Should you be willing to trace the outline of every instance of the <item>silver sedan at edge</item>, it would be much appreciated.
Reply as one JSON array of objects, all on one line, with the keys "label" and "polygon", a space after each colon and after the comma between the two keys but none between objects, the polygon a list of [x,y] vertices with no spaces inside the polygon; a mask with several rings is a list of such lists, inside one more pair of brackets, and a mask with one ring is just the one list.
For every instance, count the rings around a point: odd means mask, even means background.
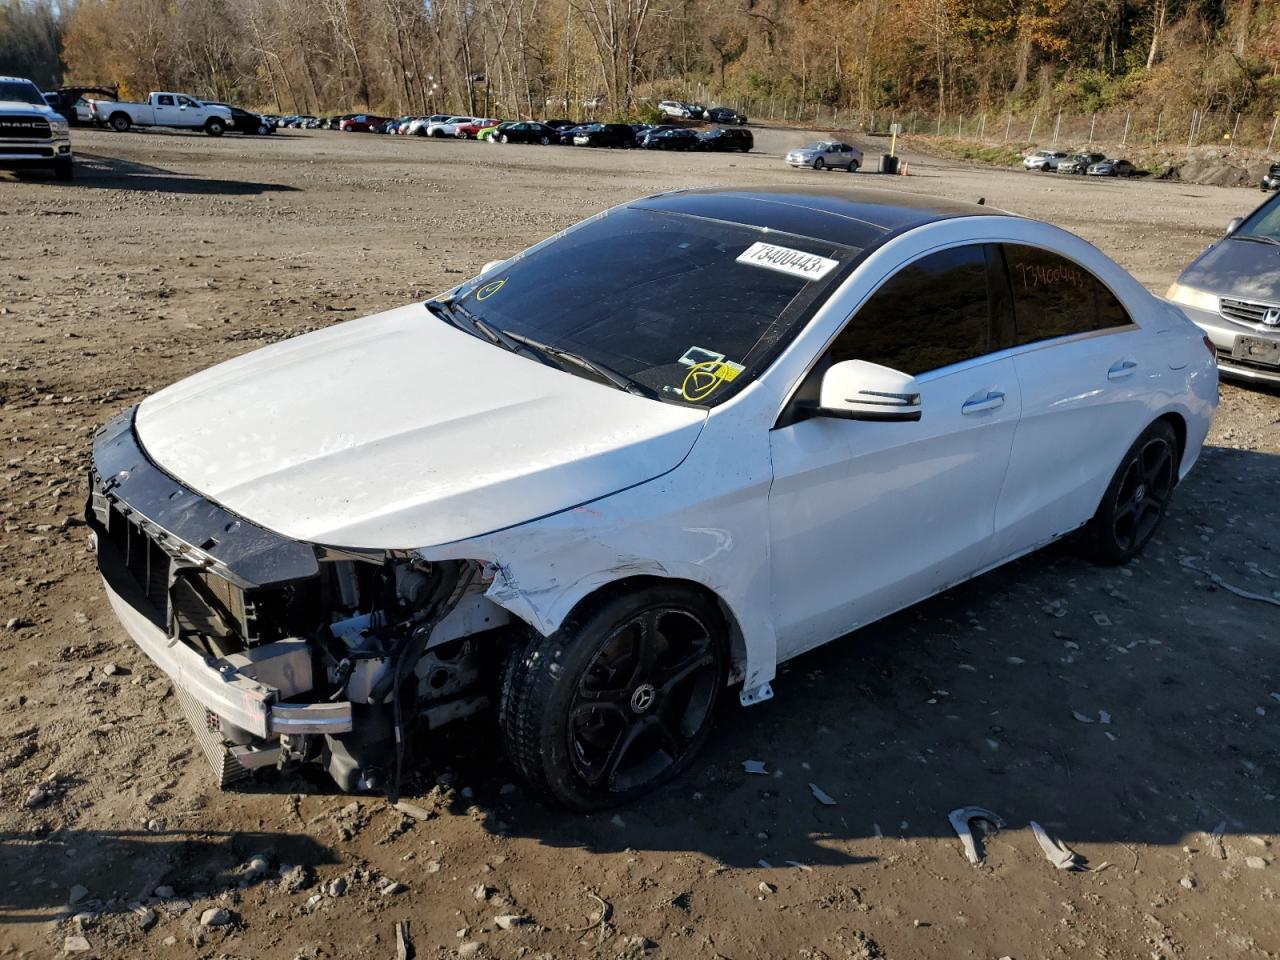
[{"label": "silver sedan at edge", "polygon": [[1216,350],[1219,370],[1225,376],[1257,382],[1280,384],[1280,195],[1274,195],[1246,217],[1233,219],[1224,235],[1190,263],[1166,293],[1166,298],[1180,306],[1211,340]]},{"label": "silver sedan at edge", "polygon": [[788,151],[785,158],[788,165],[795,167],[811,167],[817,170],[828,168],[843,168],[852,173],[857,171],[863,160],[863,154],[861,150],[847,143],[840,141],[819,141]]}]

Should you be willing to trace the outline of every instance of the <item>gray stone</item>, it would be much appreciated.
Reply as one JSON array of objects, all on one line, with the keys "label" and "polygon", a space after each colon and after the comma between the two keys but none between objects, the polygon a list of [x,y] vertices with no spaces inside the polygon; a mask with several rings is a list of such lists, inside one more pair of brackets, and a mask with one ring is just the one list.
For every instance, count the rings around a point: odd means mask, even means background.
[{"label": "gray stone", "polygon": [[89,892],[87,888],[80,884],[75,884],[70,889],[67,901],[69,905],[74,905],[85,899]]},{"label": "gray stone", "polygon": [[155,909],[147,908],[139,913],[139,926],[144,931],[149,930],[155,923],[157,919],[157,915]]},{"label": "gray stone", "polygon": [[263,854],[254,854],[246,863],[243,868],[243,878],[248,881],[254,881],[259,879],[267,874],[270,868],[270,860]]},{"label": "gray stone", "polygon": [[77,935],[66,937],[64,941],[64,953],[70,954],[87,952],[92,949],[87,939],[82,936]]},{"label": "gray stone", "polygon": [[512,914],[494,916],[493,921],[501,930],[510,930],[529,922],[528,918],[520,915]]},{"label": "gray stone", "polygon": [[332,880],[328,885],[327,891],[329,896],[336,898],[344,896],[347,891],[348,885],[346,879],[339,877]]},{"label": "gray stone", "polygon": [[1263,857],[1257,856],[1250,856],[1245,858],[1246,866],[1252,869],[1265,869],[1267,866],[1267,862]]},{"label": "gray stone", "polygon": [[404,892],[408,889],[406,885],[398,881],[391,880],[383,885],[380,890],[381,895],[386,896],[390,896],[397,895]]},{"label": "gray stone", "polygon": [[33,809],[40,806],[46,802],[49,798],[48,792],[41,787],[37,786],[32,788],[24,801],[24,806],[29,809]]},{"label": "gray stone", "polygon": [[200,915],[200,925],[206,928],[213,928],[225,926],[231,922],[231,915],[229,911],[224,908],[208,908]]},{"label": "gray stone", "polygon": [[474,958],[478,956],[482,946],[481,942],[475,941],[470,941],[460,945],[458,949],[458,955],[461,960],[469,960],[469,958]]},{"label": "gray stone", "polygon": [[172,899],[175,895],[175,891],[172,886],[162,885],[155,888],[153,892],[155,896],[163,900],[167,900]]}]

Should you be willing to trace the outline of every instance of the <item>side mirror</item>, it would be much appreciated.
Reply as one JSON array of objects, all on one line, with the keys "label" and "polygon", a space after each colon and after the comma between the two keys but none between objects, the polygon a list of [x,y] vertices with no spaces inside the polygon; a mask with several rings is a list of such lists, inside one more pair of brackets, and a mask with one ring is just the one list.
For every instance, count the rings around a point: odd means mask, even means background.
[{"label": "side mirror", "polygon": [[1224,236],[1230,236],[1235,233],[1242,224],[1244,219],[1243,217],[1234,217],[1228,224]]},{"label": "side mirror", "polygon": [[834,364],[826,372],[821,382],[818,415],[865,421],[917,421],[921,419],[921,400],[915,378],[899,371],[862,360],[850,360]]}]

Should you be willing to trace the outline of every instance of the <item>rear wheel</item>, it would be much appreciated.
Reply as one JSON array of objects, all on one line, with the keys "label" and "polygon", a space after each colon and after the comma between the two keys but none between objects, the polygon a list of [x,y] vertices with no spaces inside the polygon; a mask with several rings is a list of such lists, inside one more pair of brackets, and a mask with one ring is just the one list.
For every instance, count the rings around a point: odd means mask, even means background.
[{"label": "rear wheel", "polygon": [[544,135],[540,139],[540,145],[549,145],[550,141],[549,137]]},{"label": "rear wheel", "polygon": [[572,810],[591,811],[625,803],[648,792],[685,770],[709,737],[714,711],[728,674],[727,639],[719,609],[705,597],[676,585],[658,584],[591,605],[585,612],[574,614],[552,637],[533,636],[522,653],[510,659],[503,680],[499,717],[507,752],[529,784]]},{"label": "rear wheel", "polygon": [[1167,421],[1159,420],[1149,426],[1127,452],[1108,487],[1096,514],[1082,532],[1082,541],[1086,552],[1094,562],[1105,565],[1116,565],[1126,562],[1138,554],[1155,533],[1166,512],[1177,479],[1178,445],[1174,430]]},{"label": "rear wheel", "polygon": [[266,124],[259,124],[256,129],[257,135],[262,136],[267,135],[270,131]]},{"label": "rear wheel", "polygon": [[126,114],[122,112],[117,112],[109,117],[108,124],[115,132],[124,132],[128,131],[131,125],[131,118]]},{"label": "rear wheel", "polygon": [[860,165],[858,161],[855,160],[850,162],[847,169],[849,173],[856,173],[858,170]]}]

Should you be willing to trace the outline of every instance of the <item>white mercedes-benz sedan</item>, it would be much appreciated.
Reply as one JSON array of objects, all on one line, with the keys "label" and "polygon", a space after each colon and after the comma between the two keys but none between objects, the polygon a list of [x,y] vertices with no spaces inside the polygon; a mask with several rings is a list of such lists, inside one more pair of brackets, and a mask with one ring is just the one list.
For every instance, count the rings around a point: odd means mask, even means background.
[{"label": "white mercedes-benz sedan", "polygon": [[415,735],[482,711],[496,712],[508,761],[531,786],[572,809],[591,810],[632,799],[686,769],[707,739],[719,699],[735,683],[743,706],[768,700],[778,663],[1071,533],[1098,563],[1123,563],[1144,548],[1201,450],[1218,397],[1213,349],[1180,310],[1154,297],[1094,247],[1061,229],[994,210],[872,190],[747,189],[675,192],[636,200],[579,223],[435,298],[269,346],[170,386],[108,423],[95,439],[88,513],[109,598],[126,630],[173,682],[200,741],[224,782],[267,764],[319,762],[345,790],[397,789]]}]

